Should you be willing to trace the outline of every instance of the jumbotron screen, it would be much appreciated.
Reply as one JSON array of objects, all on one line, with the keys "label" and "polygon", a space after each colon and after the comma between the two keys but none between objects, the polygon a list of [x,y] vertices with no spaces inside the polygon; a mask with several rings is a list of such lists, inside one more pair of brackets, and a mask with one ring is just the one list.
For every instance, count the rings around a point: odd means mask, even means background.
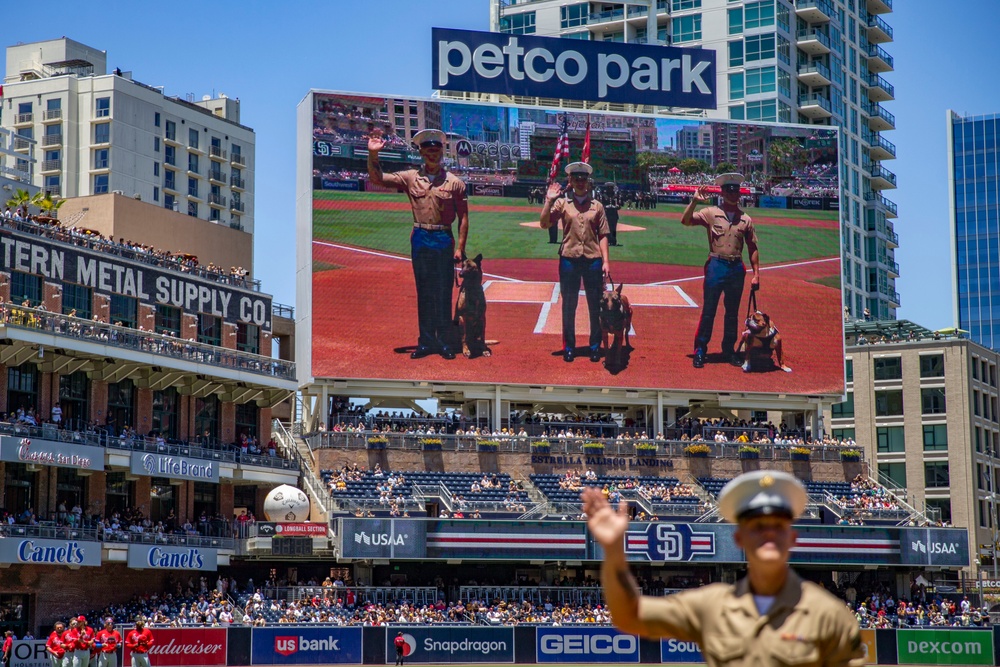
[{"label": "jumbotron screen", "polygon": [[[299,135],[312,167],[311,179],[300,173],[300,195],[311,185],[311,229],[300,228],[300,270],[311,277],[311,295],[298,305],[310,316],[310,375],[320,378],[622,388],[837,396],[844,391],[837,129],[608,113],[313,91],[302,101]],[[421,129],[441,129],[444,144],[427,158],[412,140]],[[590,182],[570,184],[566,166],[583,160],[589,164]],[[548,189],[553,163],[560,192]],[[462,220],[467,212],[467,239],[461,253]],[[716,184],[724,173],[739,191]],[[368,148],[378,155],[374,174]]]}]

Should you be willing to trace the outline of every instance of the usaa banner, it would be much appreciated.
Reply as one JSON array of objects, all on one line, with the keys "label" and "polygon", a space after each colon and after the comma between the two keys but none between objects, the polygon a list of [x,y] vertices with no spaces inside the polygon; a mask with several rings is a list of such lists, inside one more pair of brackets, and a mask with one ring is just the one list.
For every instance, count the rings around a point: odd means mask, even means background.
[{"label": "usaa banner", "polygon": [[433,89],[524,96],[707,109],[716,109],[716,50],[593,41],[587,41],[497,33],[434,28],[432,36]]}]

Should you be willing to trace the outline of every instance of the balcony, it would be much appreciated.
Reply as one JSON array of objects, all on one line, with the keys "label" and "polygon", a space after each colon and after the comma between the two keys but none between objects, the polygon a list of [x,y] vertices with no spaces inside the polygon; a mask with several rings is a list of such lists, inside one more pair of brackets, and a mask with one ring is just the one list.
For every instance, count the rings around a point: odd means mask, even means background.
[{"label": "balcony", "polygon": [[897,205],[879,194],[872,192],[867,192],[864,197],[867,205],[870,205],[883,212],[886,218],[898,218]]},{"label": "balcony", "polygon": [[177,146],[181,146],[180,142],[176,138],[176,133],[171,133],[167,132],[164,137],[164,142],[170,144]]},{"label": "balcony", "polygon": [[230,185],[233,189],[244,190],[245,188],[245,180],[236,176],[232,176],[230,180]]},{"label": "balcony", "polygon": [[48,134],[42,136],[42,147],[58,146],[62,145],[63,141],[63,136],[60,132],[59,134]]},{"label": "balcony", "polygon": [[893,12],[893,0],[867,0],[867,9],[870,14],[883,14]]},{"label": "balcony", "polygon": [[50,160],[43,160],[40,171],[43,172],[62,171],[62,159],[52,159]]},{"label": "balcony", "polygon": [[199,193],[198,188],[189,188],[187,194],[188,199],[192,199],[194,200],[201,201],[202,199]]},{"label": "balcony", "polygon": [[894,226],[890,223],[886,222],[884,235],[885,234],[887,245],[891,249],[899,248],[899,239],[898,234],[894,232]]},{"label": "balcony", "polygon": [[895,129],[895,120],[894,115],[885,110],[881,105],[875,104],[869,104],[864,106],[865,112],[869,114],[868,121],[869,129],[876,132],[886,131]]},{"label": "balcony", "polygon": [[796,0],[795,5],[796,16],[810,23],[822,23],[830,21],[835,15],[832,4],[827,0]]},{"label": "balcony", "polygon": [[893,260],[886,257],[879,257],[878,263],[885,267],[888,273],[890,278],[898,278],[900,275],[899,264]]},{"label": "balcony", "polygon": [[590,25],[624,20],[625,16],[624,8],[589,14],[588,23]]},{"label": "balcony", "polygon": [[242,201],[234,200],[230,200],[230,210],[241,214],[245,212],[245,205]]},{"label": "balcony", "polygon": [[868,67],[871,72],[878,73],[893,71],[894,67],[894,62],[892,57],[883,49],[876,44],[870,44],[868,50]]},{"label": "balcony", "polygon": [[897,306],[898,308],[901,304],[901,300],[900,295],[897,291],[891,290],[887,290],[886,296],[887,296],[889,301]]},{"label": "balcony", "polygon": [[225,174],[219,169],[212,169],[210,168],[207,175],[209,180],[217,183],[220,185],[226,185]]},{"label": "balcony", "polygon": [[[176,187],[176,181],[172,179],[165,179],[163,187],[166,192],[175,193],[179,194],[180,190]],[[167,173],[173,173],[172,171]]]},{"label": "balcony", "polygon": [[796,44],[799,50],[812,56],[824,55],[830,53],[831,49],[828,36],[815,29],[805,29],[798,31]]},{"label": "balcony", "polygon": [[811,87],[826,86],[830,85],[832,80],[830,71],[828,67],[819,62],[810,63],[799,65],[797,72],[799,81]]},{"label": "balcony", "polygon": [[867,138],[869,142],[868,148],[869,156],[872,160],[879,161],[890,159],[895,159],[896,155],[896,146],[876,133]]},{"label": "balcony", "polygon": [[896,177],[894,173],[876,163],[872,165],[869,173],[870,177],[870,182],[872,189],[877,190],[892,189],[896,188]]},{"label": "balcony", "polygon": [[13,136],[13,150],[18,151],[28,150],[34,144],[33,140],[18,136]]},{"label": "balcony", "polygon": [[222,208],[226,208],[226,199],[224,195],[213,193],[208,194],[208,203],[213,206],[216,206]]},{"label": "balcony", "polygon": [[894,87],[883,78],[876,74],[870,74],[868,80],[868,99],[874,102],[884,102],[894,100]]},{"label": "balcony", "polygon": [[32,125],[34,121],[33,113],[20,113],[15,115],[14,126],[27,126]]},{"label": "balcony", "polygon": [[810,119],[820,119],[832,117],[832,111],[830,101],[825,98],[818,95],[801,95],[798,100],[798,111],[801,116]]},{"label": "balcony", "polygon": [[63,115],[62,113],[62,109],[50,109],[44,111],[42,117],[42,123],[49,122],[60,121]]},{"label": "balcony", "polygon": [[246,162],[246,158],[240,153],[232,153],[230,156],[230,163],[236,165],[241,166],[245,166]]},{"label": "balcony", "polygon": [[893,29],[882,19],[876,15],[872,14],[868,16],[867,29],[868,27],[867,36],[869,42],[875,44],[884,43],[893,41]]},{"label": "balcony", "polygon": [[222,161],[226,161],[228,156],[226,150],[218,146],[209,146],[209,154],[210,158],[215,159]]}]

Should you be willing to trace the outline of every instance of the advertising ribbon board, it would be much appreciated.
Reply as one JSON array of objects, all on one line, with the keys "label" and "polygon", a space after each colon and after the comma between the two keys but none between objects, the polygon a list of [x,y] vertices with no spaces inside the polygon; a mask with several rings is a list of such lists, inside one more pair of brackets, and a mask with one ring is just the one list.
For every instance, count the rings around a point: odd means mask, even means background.
[{"label": "advertising ribbon board", "polygon": [[[511,627],[498,628],[467,626],[449,627],[413,627],[402,630],[404,642],[404,663],[409,664],[470,664],[483,663],[494,664],[514,662],[514,633]],[[386,635],[386,664],[395,661],[394,632],[388,631]]]},{"label": "advertising ribbon board", "polygon": [[948,629],[902,630],[896,632],[898,664],[919,665],[992,665],[994,655],[993,632],[985,630],[952,630]]},{"label": "advertising ribbon board", "polygon": [[0,563],[43,565],[90,566],[97,567],[101,565],[101,543],[92,541],[47,539],[27,536],[18,538],[15,534],[0,540]]},{"label": "advertising ribbon board", "polygon": [[316,664],[359,664],[363,662],[362,653],[362,631],[361,627],[349,628],[325,627],[324,628],[297,627],[255,628],[252,635],[252,664],[257,665]]},{"label": "advertising ribbon board", "polygon": [[209,571],[217,571],[218,561],[218,549],[202,547],[179,547],[160,545],[152,545],[130,544],[128,548],[128,567],[142,569],[200,570]]},{"label": "advertising ribbon board", "polygon": [[46,651],[46,641],[42,640],[21,640],[13,643],[10,667],[52,667]]},{"label": "advertising ribbon board", "polygon": [[0,436],[0,457],[1,461],[70,468],[81,471],[104,470],[105,452],[104,448],[84,445],[75,443],[11,436]]},{"label": "advertising ribbon board", "polygon": [[197,481],[219,483],[218,463],[214,461],[147,452],[132,452],[130,463],[130,469],[132,474],[154,476]]},{"label": "advertising ribbon board", "polygon": [[689,642],[672,639],[661,640],[661,661],[664,663],[704,663],[705,661],[699,646],[696,642]]},{"label": "advertising ribbon board", "polygon": [[[226,665],[227,651],[227,630],[223,628],[155,628],[155,643],[149,650],[150,663],[158,667],[221,667]],[[126,645],[124,648],[122,664],[127,665],[131,663],[131,652]]]},{"label": "advertising ribbon board", "polygon": [[621,633],[610,627],[601,627],[597,628],[576,626],[577,627],[537,627],[537,663],[560,663],[573,664],[596,663],[639,663],[639,640],[637,636]]}]

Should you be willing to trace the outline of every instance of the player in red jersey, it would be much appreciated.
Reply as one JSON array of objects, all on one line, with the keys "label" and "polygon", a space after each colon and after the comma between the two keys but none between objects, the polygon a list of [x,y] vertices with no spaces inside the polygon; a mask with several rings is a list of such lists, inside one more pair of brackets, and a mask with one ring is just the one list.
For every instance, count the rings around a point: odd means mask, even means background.
[{"label": "player in red jersey", "polygon": [[3,645],[0,649],[0,660],[5,667],[9,667],[13,650],[13,631],[7,630],[4,635]]},{"label": "player in red jersey", "polygon": [[78,637],[76,641],[76,649],[74,653],[72,667],[89,667],[90,662],[91,652],[95,639],[95,632],[93,628],[87,625],[85,616],[81,615],[77,619],[77,629]]},{"label": "player in red jersey", "polygon": [[65,654],[65,650],[62,643],[62,637],[67,628],[63,622],[56,622],[53,631],[49,636],[46,643],[46,651],[50,659],[51,667],[62,667]]},{"label": "player in red jersey", "polygon": [[154,637],[149,629],[145,627],[145,622],[141,617],[136,619],[134,629],[128,632],[125,639],[125,646],[128,647],[131,653],[131,667],[150,667],[148,652],[154,641]]},{"label": "player in red jersey", "polygon": [[97,663],[97,667],[117,667],[117,647],[121,644],[122,640],[121,634],[114,627],[113,619],[109,617],[105,621],[104,628],[97,633],[96,642],[99,646],[99,651]]}]

